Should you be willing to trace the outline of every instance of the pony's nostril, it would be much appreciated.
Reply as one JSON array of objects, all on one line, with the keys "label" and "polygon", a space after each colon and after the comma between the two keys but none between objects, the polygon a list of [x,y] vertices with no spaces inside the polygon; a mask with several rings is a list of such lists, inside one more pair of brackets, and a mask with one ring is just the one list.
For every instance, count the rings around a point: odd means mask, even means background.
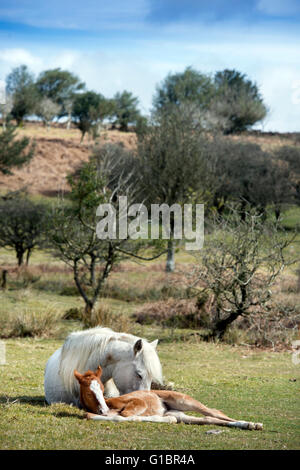
[{"label": "pony's nostril", "polygon": [[98,409],[98,414],[100,415],[107,416],[108,414],[108,410],[104,409],[100,407]]}]

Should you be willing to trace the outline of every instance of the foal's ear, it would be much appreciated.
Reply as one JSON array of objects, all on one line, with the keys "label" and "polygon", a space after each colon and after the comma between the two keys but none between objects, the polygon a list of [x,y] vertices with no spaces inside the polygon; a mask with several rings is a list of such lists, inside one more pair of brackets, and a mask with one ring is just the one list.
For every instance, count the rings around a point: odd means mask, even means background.
[{"label": "foal's ear", "polygon": [[82,376],[83,378],[82,374],[81,374],[76,370],[74,370],[74,375],[75,377],[78,381],[80,384],[82,381]]},{"label": "foal's ear", "polygon": [[102,375],[102,369],[100,365],[97,367],[97,369],[95,373],[96,376],[100,379],[100,378]]},{"label": "foal's ear", "polygon": [[142,347],[142,341],[140,338],[139,341],[138,339],[134,345],[134,349],[133,347],[134,353],[134,355],[137,355],[138,352],[141,351]]},{"label": "foal's ear", "polygon": [[157,339],[150,343],[150,344],[154,349],[156,349],[157,345],[159,340]]}]

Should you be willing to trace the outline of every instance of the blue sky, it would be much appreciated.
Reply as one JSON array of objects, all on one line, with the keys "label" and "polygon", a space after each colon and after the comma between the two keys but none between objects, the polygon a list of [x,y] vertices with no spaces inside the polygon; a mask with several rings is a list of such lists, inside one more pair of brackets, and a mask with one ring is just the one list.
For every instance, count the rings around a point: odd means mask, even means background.
[{"label": "blue sky", "polygon": [[0,80],[5,78],[12,68],[24,63],[37,75],[43,70],[56,67],[65,68],[78,74],[88,87],[109,97],[120,91],[127,89],[139,97],[141,110],[145,113],[149,112],[156,85],[162,81],[169,72],[180,72],[189,66],[206,73],[214,73],[225,68],[234,68],[244,73],[258,85],[270,112],[264,123],[257,127],[272,131],[300,131],[300,0],[126,0],[84,0],[52,0],[48,2],[33,0],[0,0]]}]

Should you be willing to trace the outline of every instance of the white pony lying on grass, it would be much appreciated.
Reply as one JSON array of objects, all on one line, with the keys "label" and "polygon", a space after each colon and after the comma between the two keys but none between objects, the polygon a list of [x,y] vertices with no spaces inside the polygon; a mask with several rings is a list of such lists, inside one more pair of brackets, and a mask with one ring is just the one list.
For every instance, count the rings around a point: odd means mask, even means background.
[{"label": "white pony lying on grass", "polygon": [[150,390],[152,381],[161,385],[163,381],[161,365],[156,350],[158,340],[149,343],[146,339],[142,339],[130,334],[114,332],[109,328],[97,327],[82,331],[70,333],[62,347],[55,351],[46,364],[44,379],[45,397],[48,404],[63,402],[80,406],[79,393],[79,385],[74,376],[74,370],[82,372],[88,369],[94,370],[100,364],[103,370],[102,381],[106,387],[105,396],[115,396],[137,390]]}]

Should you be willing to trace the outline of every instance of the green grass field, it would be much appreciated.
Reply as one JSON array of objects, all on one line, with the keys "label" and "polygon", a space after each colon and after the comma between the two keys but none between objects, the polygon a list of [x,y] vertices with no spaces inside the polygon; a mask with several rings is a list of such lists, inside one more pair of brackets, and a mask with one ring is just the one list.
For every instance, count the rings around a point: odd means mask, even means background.
[{"label": "green grass field", "polygon": [[26,339],[6,340],[6,364],[0,366],[1,379],[0,392],[1,422],[0,449],[177,449],[300,449],[300,423],[299,366],[292,364],[290,352],[279,353],[222,345],[201,343],[164,342],[159,345],[159,352],[166,380],[173,381],[176,390],[188,393],[209,406],[221,409],[229,415],[239,419],[251,420],[264,423],[264,431],[246,431],[220,428],[223,432],[217,435],[210,435],[205,432],[216,427],[147,423],[99,423],[84,420],[84,411],[63,404],[48,406],[44,403],[43,380],[43,371],[47,359],[62,342],[57,340]]}]

